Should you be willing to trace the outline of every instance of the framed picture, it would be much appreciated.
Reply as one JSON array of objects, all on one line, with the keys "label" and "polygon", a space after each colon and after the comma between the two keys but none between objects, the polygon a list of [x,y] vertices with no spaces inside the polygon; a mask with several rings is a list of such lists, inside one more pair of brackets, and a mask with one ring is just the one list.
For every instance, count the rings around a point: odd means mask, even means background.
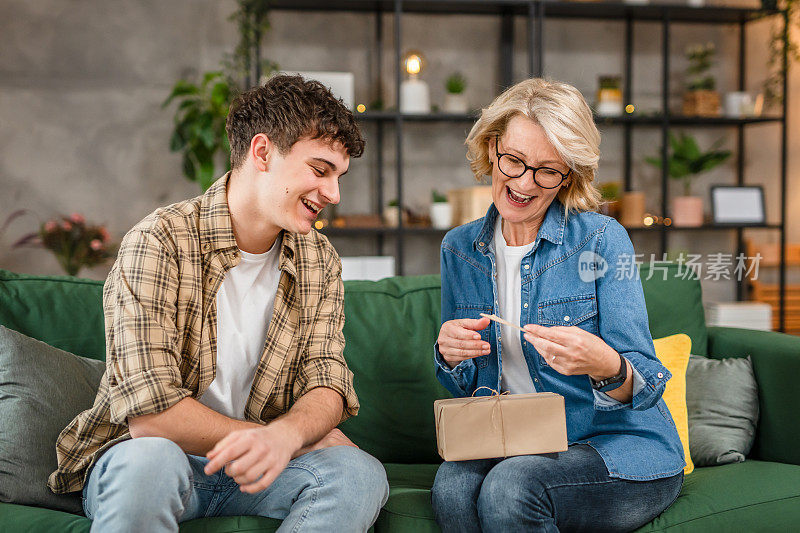
[{"label": "framed picture", "polygon": [[711,186],[711,203],[713,224],[718,225],[747,226],[760,226],[766,224],[766,216],[763,187],[759,186]]}]

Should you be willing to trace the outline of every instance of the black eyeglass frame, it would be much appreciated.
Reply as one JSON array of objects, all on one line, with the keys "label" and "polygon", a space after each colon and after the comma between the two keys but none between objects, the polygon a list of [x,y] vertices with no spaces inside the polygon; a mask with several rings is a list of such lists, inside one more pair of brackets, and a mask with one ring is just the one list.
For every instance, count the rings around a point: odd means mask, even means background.
[{"label": "black eyeglass frame", "polygon": [[[510,178],[518,178],[524,175],[529,170],[531,170],[533,174],[533,181],[540,187],[546,189],[554,189],[560,187],[566,179],[570,176],[572,169],[569,169],[567,173],[565,174],[551,167],[544,166],[540,167],[534,167],[528,165],[518,157],[509,153],[499,153],[499,137],[497,134],[495,145],[498,169],[503,174]],[[551,170],[562,176],[562,178],[560,182],[554,186],[548,187],[544,186],[537,181],[536,176],[536,172],[543,169]],[[511,175],[502,170],[500,163],[500,159],[504,156],[510,156],[517,160],[522,164],[524,168],[523,172],[516,176]]]}]

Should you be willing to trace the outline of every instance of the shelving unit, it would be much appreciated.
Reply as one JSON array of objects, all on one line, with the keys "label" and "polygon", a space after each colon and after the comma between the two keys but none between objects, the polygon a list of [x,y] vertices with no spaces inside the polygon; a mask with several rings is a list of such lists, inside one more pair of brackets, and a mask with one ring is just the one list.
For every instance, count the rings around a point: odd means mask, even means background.
[{"label": "shelving unit", "polygon": [[[632,5],[621,3],[595,3],[507,0],[273,0],[272,9],[300,11],[349,11],[375,14],[377,72],[382,72],[383,45],[382,15],[393,15],[394,92],[399,96],[402,77],[402,31],[404,14],[458,14],[493,15],[501,18],[502,31],[498,52],[499,80],[502,87],[512,85],[512,53],[514,49],[514,18],[524,16],[527,39],[527,69],[530,76],[541,76],[545,71],[543,37],[547,19],[583,19],[616,20],[624,22],[624,102],[633,102],[633,30],[636,22],[659,22],[662,28],[661,57],[662,95],[660,113],[651,116],[631,115],[616,117],[596,117],[598,125],[623,127],[623,177],[625,190],[632,190],[632,145],[633,129],[641,127],[661,128],[662,158],[666,159],[668,152],[668,134],[672,127],[736,128],[736,185],[744,185],[744,133],[747,126],[755,124],[775,124],[781,128],[780,193],[780,223],[757,226],[779,232],[781,255],[779,270],[780,303],[778,323],[782,332],[785,328],[785,288],[787,128],[787,97],[783,100],[782,115],[747,118],[711,118],[689,117],[672,114],[669,107],[671,25],[678,23],[718,25],[735,25],[738,30],[738,90],[746,90],[746,27],[749,22],[767,17],[781,17],[784,25],[788,23],[786,11],[766,11],[742,8],[710,7],[697,8],[672,5]],[[383,147],[385,142],[394,142],[396,156],[396,199],[403,206],[403,125],[408,122],[471,123],[477,116],[473,114],[449,114],[441,113],[412,115],[391,111],[369,111],[358,115],[358,120],[376,125],[376,136],[370,143],[376,147],[378,169],[375,210],[382,214],[383,196]],[[397,228],[327,228],[323,231],[333,238],[344,236],[362,236],[376,239],[377,249],[384,252],[384,237],[394,237],[398,274],[403,274],[404,241],[407,236],[428,235],[439,239],[446,233],[442,230],[404,226],[401,221]],[[682,228],[667,226],[628,229],[638,234],[652,233],[658,241],[662,255],[667,250],[669,235],[677,231],[736,231],[737,255],[744,252],[743,227],[705,225],[698,228]],[[666,166],[661,175],[661,213],[668,213],[668,176]],[[741,280],[737,285],[737,299],[743,299],[745,284]],[[379,76],[376,94],[383,95],[382,81]],[[784,71],[789,64],[785,49],[783,59]],[[785,79],[783,93],[788,94]]]}]

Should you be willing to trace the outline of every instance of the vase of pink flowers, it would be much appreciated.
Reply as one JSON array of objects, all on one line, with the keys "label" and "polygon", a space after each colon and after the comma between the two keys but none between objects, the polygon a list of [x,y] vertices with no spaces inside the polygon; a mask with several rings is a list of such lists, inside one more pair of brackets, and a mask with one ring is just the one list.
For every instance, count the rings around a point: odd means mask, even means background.
[{"label": "vase of pink flowers", "polygon": [[78,213],[74,213],[68,216],[61,216],[47,221],[41,224],[38,231],[24,236],[15,243],[13,247],[29,246],[42,247],[52,252],[65,272],[71,276],[76,276],[83,267],[92,267],[103,263],[114,255],[109,232],[104,226],[91,224],[87,222],[84,216]]}]

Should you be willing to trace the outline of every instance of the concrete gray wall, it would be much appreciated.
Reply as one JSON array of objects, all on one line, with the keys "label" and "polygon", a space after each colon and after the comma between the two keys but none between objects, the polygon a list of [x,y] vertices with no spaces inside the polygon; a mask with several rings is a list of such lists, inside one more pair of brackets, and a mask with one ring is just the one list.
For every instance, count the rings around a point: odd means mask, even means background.
[{"label": "concrete gray wall", "polygon": [[[159,107],[177,78],[213,69],[237,41],[235,25],[226,19],[236,6],[232,0],[110,1],[4,0],[0,10],[0,219],[19,207],[36,212],[15,222],[0,240],[0,267],[30,273],[59,273],[58,266],[48,253],[35,249],[10,250],[9,244],[43,220],[58,213],[82,212],[92,221],[107,223],[116,240],[154,208],[199,194],[199,187],[181,177],[179,156],[168,151],[172,112]],[[374,79],[384,79],[383,101],[393,102],[393,20],[388,14],[382,20],[385,49],[382,73],[376,71],[374,14],[274,12],[271,16],[273,27],[264,40],[263,54],[288,70],[346,70],[356,74],[355,101],[368,104],[376,96]],[[497,17],[408,15],[404,20],[403,49],[421,49],[429,61],[423,77],[430,84],[433,103],[442,104],[445,78],[455,70],[464,72],[468,80],[468,97],[473,108],[486,105],[498,92],[497,46],[501,29]],[[599,75],[622,73],[623,24],[605,21],[549,21],[546,28],[545,74],[572,83],[593,101]],[[441,190],[473,183],[464,158],[463,140],[469,124],[408,124],[404,141],[406,201],[413,208],[425,210],[433,187]],[[679,107],[686,44],[713,41],[721,52],[715,71],[721,92],[735,90],[737,36],[732,27],[677,25],[673,34],[671,103]],[[747,182],[765,184],[770,221],[778,218],[779,129],[774,124],[747,128]],[[641,22],[635,32],[634,101],[639,109],[657,109],[660,101],[660,25]],[[367,152],[343,180],[340,213],[361,213],[373,210],[376,169],[375,124],[366,124]],[[800,241],[800,186],[797,179],[800,132],[797,126],[800,83],[796,68],[790,78],[789,241]],[[635,130],[634,186],[648,192],[648,207],[656,211],[659,204],[658,172],[642,162],[644,156],[657,154],[661,133],[656,128]],[[764,76],[769,23],[757,23],[748,29],[748,89],[757,90]],[[733,233],[674,233],[670,246],[700,253],[734,252]],[[438,272],[438,243],[435,238],[417,237],[408,242],[407,274]],[[622,128],[604,126],[600,181],[619,179],[622,174]],[[384,152],[385,201],[394,196],[394,149],[392,125],[387,125]],[[694,193],[706,196],[711,183],[735,183],[733,161],[698,179]],[[343,256],[375,253],[374,240],[341,238],[334,241]],[[516,20],[515,81],[526,76],[524,19]],[[734,147],[735,129],[694,130],[703,145],[725,136],[728,147]],[[705,283],[710,299],[732,299],[732,283]],[[658,247],[649,236],[635,236],[637,251],[649,254]],[[82,272],[86,276],[103,279],[109,266]],[[775,232],[753,231],[759,238],[776,240]]]}]

